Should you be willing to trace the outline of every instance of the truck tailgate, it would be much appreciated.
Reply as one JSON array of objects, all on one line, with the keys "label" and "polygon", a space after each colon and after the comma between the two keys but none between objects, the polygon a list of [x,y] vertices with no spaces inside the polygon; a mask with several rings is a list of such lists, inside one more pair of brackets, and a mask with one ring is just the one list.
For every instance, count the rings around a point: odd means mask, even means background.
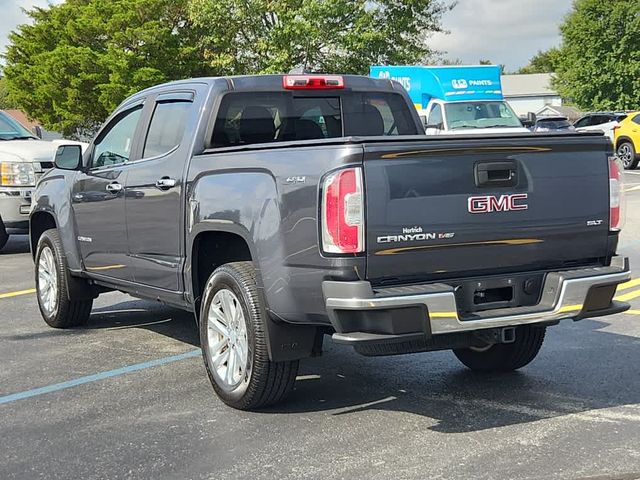
[{"label": "truck tailgate", "polygon": [[609,213],[608,147],[603,137],[589,136],[528,135],[505,138],[448,139],[367,143],[364,147],[364,170],[366,199],[367,257],[367,277],[374,283],[393,283],[411,279],[429,280],[488,275],[504,272],[528,271],[594,263],[607,256]]}]

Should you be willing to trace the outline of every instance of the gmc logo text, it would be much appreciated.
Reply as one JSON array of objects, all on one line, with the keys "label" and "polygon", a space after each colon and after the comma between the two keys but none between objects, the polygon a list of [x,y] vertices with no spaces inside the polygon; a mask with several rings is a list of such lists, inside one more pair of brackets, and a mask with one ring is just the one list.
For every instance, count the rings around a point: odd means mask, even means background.
[{"label": "gmc logo text", "polygon": [[514,194],[510,195],[492,196],[476,196],[468,198],[468,211],[473,214],[479,214],[496,212],[517,211],[528,210],[528,205],[526,202],[528,198],[528,194]]}]

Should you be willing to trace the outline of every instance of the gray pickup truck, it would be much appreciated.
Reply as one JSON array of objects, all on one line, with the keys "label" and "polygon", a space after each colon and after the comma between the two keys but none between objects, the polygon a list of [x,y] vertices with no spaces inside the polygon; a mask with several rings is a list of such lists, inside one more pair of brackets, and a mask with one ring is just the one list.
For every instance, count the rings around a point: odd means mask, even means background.
[{"label": "gray pickup truck", "polygon": [[205,366],[215,391],[224,402],[238,409],[253,409],[280,401],[293,389],[300,359],[320,354],[325,333],[365,355],[375,356],[451,349],[464,365],[478,371],[510,371],[524,366],[534,359],[542,344],[546,328],[564,319],[579,319],[623,312],[628,306],[613,299],[617,285],[630,279],[628,259],[615,255],[622,218],[620,168],[602,134],[425,137],[418,116],[402,86],[392,81],[353,76],[317,75],[274,75],[186,80],[150,88],[127,99],[106,122],[84,154],[76,144],[59,147],[53,168],[39,180],[30,217],[30,240],[35,262],[38,303],[46,323],[58,329],[87,323],[94,298],[102,292],[117,290],[192,311],[197,319]]}]

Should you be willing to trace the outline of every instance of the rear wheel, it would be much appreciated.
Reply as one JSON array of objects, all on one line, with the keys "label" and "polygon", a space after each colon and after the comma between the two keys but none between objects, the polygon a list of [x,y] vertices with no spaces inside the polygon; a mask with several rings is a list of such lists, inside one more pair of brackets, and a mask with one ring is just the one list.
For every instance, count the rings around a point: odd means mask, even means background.
[{"label": "rear wheel", "polygon": [[514,343],[490,345],[480,348],[453,349],[454,354],[464,365],[473,370],[487,372],[503,372],[516,370],[529,364],[537,355],[544,341],[546,327],[536,326],[521,326],[516,328]]},{"label": "rear wheel", "polygon": [[68,328],[83,325],[89,320],[93,299],[75,299],[73,290],[69,287],[66,259],[63,248],[56,229],[51,229],[44,232],[40,238],[37,247],[35,261],[36,273],[35,278],[38,303],[42,317],[49,326],[56,328]]},{"label": "rear wheel", "polygon": [[633,143],[627,141],[623,141],[618,145],[617,150],[617,155],[623,163],[625,169],[630,170],[635,169],[638,165],[640,158],[637,157],[635,149]]},{"label": "rear wheel", "polygon": [[225,404],[238,409],[249,410],[280,402],[293,388],[298,369],[298,361],[273,362],[269,360],[265,328],[266,314],[256,284],[255,270],[251,262],[236,262],[224,265],[215,270],[208,280],[203,298],[200,316],[200,336],[204,360],[208,375],[216,393]]}]

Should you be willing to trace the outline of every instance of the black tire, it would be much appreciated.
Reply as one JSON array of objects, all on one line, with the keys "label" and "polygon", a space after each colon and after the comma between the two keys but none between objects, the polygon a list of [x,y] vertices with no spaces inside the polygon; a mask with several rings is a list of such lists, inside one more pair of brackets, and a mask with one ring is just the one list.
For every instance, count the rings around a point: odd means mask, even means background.
[{"label": "black tire", "polygon": [[[200,337],[204,361],[208,376],[216,393],[225,404],[240,410],[252,410],[280,402],[292,391],[298,371],[298,361],[272,362],[269,358],[265,328],[266,314],[256,282],[256,273],[252,262],[236,262],[223,265],[215,270],[208,280],[204,291],[200,314]],[[241,307],[246,328],[246,340],[248,347],[246,363],[242,366],[242,373],[238,385],[227,385],[219,376],[219,372],[214,375],[213,354],[209,349],[209,314],[214,297],[221,290],[230,291],[235,297],[236,305]],[[218,368],[224,367],[226,363],[220,362]],[[226,349],[233,348],[227,343]],[[230,361],[226,362],[227,369]]]},{"label": "black tire", "polygon": [[521,326],[516,328],[515,342],[507,344],[496,344],[485,350],[473,349],[457,349],[453,351],[457,358],[466,366],[474,371],[489,372],[504,372],[516,370],[529,364],[537,355],[544,341],[546,327],[536,326]]},{"label": "black tire", "polygon": [[9,239],[9,234],[7,234],[5,227],[1,220],[0,221],[0,250],[2,250],[7,243]]},{"label": "black tire", "polygon": [[[68,270],[63,248],[58,233],[56,229],[49,229],[43,233],[38,242],[35,259],[35,278],[38,303],[42,317],[48,325],[54,328],[68,328],[80,326],[86,324],[90,316],[93,299],[74,299],[74,293],[69,285]],[[53,267],[55,271],[55,279],[53,283],[57,286],[53,296],[55,300],[55,307],[47,309],[45,305],[43,289],[45,288],[40,281],[39,268],[41,257],[46,250],[53,254]]]},{"label": "black tire", "polygon": [[634,170],[638,165],[640,158],[635,150],[633,143],[625,140],[619,143],[617,147],[616,152],[618,156],[621,160],[624,166],[625,170]]}]

